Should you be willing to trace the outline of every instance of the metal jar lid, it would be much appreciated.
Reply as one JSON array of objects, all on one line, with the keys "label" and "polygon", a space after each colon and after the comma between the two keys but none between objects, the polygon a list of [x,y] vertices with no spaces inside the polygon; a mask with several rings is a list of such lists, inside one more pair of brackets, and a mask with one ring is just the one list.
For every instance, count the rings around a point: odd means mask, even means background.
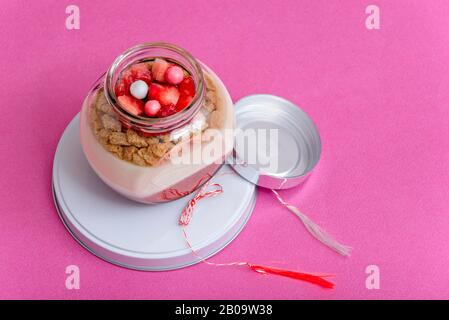
[{"label": "metal jar lid", "polygon": [[53,192],[56,208],[65,226],[76,240],[84,247],[97,256],[111,263],[131,269],[150,271],[172,270],[194,264],[202,261],[200,257],[208,258],[227,246],[241,231],[249,219],[255,204],[257,194],[255,186],[235,174],[225,174],[233,171],[227,166],[223,166],[213,181],[222,185],[225,192],[219,197],[209,199],[195,209],[195,218],[187,228],[190,242],[195,252],[188,245],[178,222],[179,216],[194,194],[170,202],[153,205],[140,204],[121,196],[100,180],[92,170],[84,155],[80,145],[79,116],[76,116],[65,130],[58,145],[53,164]]},{"label": "metal jar lid", "polygon": [[285,99],[273,95],[259,94],[244,97],[235,104],[236,122],[236,131],[234,151],[231,161],[234,169],[245,179],[259,186],[272,189],[284,189],[296,186],[304,182],[318,162],[321,154],[321,141],[317,128],[309,116],[295,104]]}]

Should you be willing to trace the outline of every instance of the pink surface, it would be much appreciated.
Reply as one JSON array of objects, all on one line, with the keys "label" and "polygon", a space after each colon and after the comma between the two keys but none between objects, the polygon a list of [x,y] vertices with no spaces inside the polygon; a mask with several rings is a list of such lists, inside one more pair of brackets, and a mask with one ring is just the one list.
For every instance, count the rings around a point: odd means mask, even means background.
[{"label": "pink surface", "polygon": [[[375,1],[381,10],[381,30],[368,31],[365,27],[365,8],[371,1],[107,1],[75,0],[81,11],[81,30],[67,31],[65,27],[67,1],[2,1],[0,13],[0,43],[2,114],[0,162],[2,166],[0,218],[0,298],[253,298],[320,299],[363,298],[449,298],[449,130],[449,1]],[[168,41],[184,47],[215,70],[227,86],[234,100],[253,93],[272,93],[294,101],[310,114],[319,128],[323,143],[322,159],[305,188],[281,192],[287,200],[297,205],[340,240],[355,247],[350,259],[342,258],[312,239],[293,215],[275,202],[271,192],[261,191],[254,214],[241,235],[213,261],[222,262],[245,259],[257,263],[283,261],[289,267],[337,274],[337,289],[330,291],[288,279],[262,276],[243,269],[221,268],[199,265],[173,272],[147,273],[127,270],[106,263],[81,248],[65,230],[54,209],[51,193],[51,168],[57,142],[65,127],[78,111],[90,86],[120,52],[133,45],[145,41]],[[65,268],[71,264],[79,266],[81,273],[81,290],[67,290]],[[381,273],[379,290],[367,290],[365,268],[371,264],[378,265]]]}]

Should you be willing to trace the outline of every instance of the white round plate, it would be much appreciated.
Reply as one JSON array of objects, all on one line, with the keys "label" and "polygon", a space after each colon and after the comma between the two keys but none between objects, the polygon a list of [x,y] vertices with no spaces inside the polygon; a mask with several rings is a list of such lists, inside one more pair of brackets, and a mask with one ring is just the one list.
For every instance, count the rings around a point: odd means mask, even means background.
[{"label": "white round plate", "polygon": [[[111,263],[132,269],[152,271],[170,270],[180,268],[197,263],[201,260],[187,245],[178,221],[181,212],[193,195],[163,204],[147,205],[131,201],[123,197],[104,184],[92,170],[84,156],[79,139],[79,115],[77,115],[67,127],[58,145],[53,166],[53,192],[56,207],[63,222],[74,238],[84,247],[97,256]],[[224,192],[216,197],[201,200],[196,207],[192,221],[186,229],[194,250],[203,258],[209,257],[221,250],[237,236],[250,217],[256,200],[256,187],[239,176],[226,164],[212,180],[222,185]],[[220,175],[225,172],[230,174]]]}]

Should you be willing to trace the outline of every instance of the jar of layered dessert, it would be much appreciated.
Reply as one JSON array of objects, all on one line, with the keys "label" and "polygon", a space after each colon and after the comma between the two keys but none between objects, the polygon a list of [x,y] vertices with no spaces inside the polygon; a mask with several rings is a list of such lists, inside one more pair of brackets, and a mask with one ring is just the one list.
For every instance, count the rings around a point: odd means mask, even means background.
[{"label": "jar of layered dessert", "polygon": [[211,178],[224,162],[233,149],[234,114],[232,101],[226,88],[214,72],[186,51],[174,45],[163,43],[145,43],[127,50],[114,61],[108,71],[96,82],[83,103],[81,114],[81,142],[86,158],[97,175],[108,185],[121,194],[133,200],[145,203],[156,203],[174,200],[192,193]]}]

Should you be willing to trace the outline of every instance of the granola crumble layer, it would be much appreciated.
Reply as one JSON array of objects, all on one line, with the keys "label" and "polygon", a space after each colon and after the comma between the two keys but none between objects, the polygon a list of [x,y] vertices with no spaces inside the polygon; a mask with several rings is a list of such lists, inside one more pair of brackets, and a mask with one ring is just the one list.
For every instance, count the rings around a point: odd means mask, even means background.
[{"label": "granola crumble layer", "polygon": [[[112,107],[107,101],[104,94],[104,89],[102,88],[97,91],[95,100],[90,115],[92,131],[101,145],[115,156],[122,160],[130,162],[140,166],[155,166],[159,164],[170,150],[182,140],[173,140],[170,133],[145,137],[138,132],[130,128],[125,128],[117,118],[116,114]],[[209,76],[205,73],[206,92],[206,96],[204,104],[201,111],[206,117],[206,122],[201,131],[211,128],[220,129],[223,117],[223,111],[219,104],[215,85]]]}]

